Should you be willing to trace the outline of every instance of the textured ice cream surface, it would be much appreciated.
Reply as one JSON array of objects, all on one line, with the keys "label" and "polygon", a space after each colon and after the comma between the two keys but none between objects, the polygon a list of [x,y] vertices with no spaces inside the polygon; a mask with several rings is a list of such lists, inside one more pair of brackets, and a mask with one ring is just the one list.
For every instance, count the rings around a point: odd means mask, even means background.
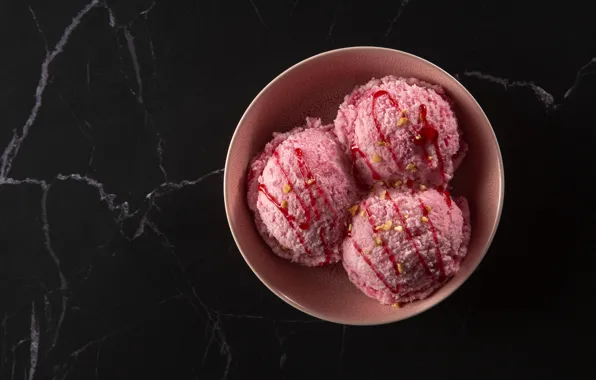
[{"label": "textured ice cream surface", "polygon": [[339,261],[341,257],[341,243],[347,231],[347,224],[350,214],[348,210],[357,200],[356,187],[352,177],[349,160],[333,132],[333,125],[322,126],[320,119],[307,118],[306,125],[283,134],[276,134],[272,140],[250,165],[248,177],[248,203],[255,216],[255,222],[260,233],[276,255],[307,266],[316,266]]},{"label": "textured ice cream surface", "polygon": [[358,211],[352,221],[350,236],[345,239],[343,245],[343,264],[351,281],[366,294],[384,304],[408,302],[426,298],[457,272],[466,254],[471,232],[468,205],[464,198],[451,199],[449,195],[433,189],[422,191],[413,191],[401,189],[380,189],[361,202]]},{"label": "textured ice cream surface", "polygon": [[465,145],[461,141],[457,121],[448,98],[441,87],[423,82],[416,79],[407,79],[389,76],[379,79],[373,79],[346,96],[339,108],[335,123],[336,134],[346,150],[353,157],[355,174],[360,181],[369,185],[379,180],[413,179],[430,185],[445,185],[453,176],[454,171],[465,153]]}]

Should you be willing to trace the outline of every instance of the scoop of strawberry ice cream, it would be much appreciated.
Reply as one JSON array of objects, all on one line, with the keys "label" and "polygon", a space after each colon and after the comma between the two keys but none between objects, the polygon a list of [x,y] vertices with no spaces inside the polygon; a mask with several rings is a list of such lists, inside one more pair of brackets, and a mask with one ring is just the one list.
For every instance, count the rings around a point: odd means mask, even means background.
[{"label": "scoop of strawberry ice cream", "polygon": [[350,174],[350,166],[349,161],[333,132],[333,125],[322,126],[320,119],[307,118],[306,127],[298,128],[284,134],[277,134],[260,155],[251,163],[248,182],[248,205],[254,213],[257,227],[264,239],[276,254],[282,257],[307,266],[315,266],[337,262],[341,257],[341,242],[345,236],[350,207],[356,202],[356,186]]},{"label": "scoop of strawberry ice cream", "polygon": [[380,189],[359,204],[360,209],[353,219],[350,234],[343,242],[343,264],[351,281],[366,294],[384,304],[407,302],[425,298],[441,286],[459,270],[460,264],[466,254],[470,236],[469,210],[465,198],[458,198],[453,201],[448,194],[434,190],[414,191],[395,189]]},{"label": "scoop of strawberry ice cream", "polygon": [[352,156],[357,179],[368,185],[380,180],[391,181],[410,179],[433,185],[445,185],[452,177],[457,164],[461,161],[466,147],[460,141],[460,131],[449,101],[442,88],[414,79],[397,78],[393,76],[388,76],[381,79],[373,79],[346,96],[339,109],[335,122],[335,130],[341,143]]}]

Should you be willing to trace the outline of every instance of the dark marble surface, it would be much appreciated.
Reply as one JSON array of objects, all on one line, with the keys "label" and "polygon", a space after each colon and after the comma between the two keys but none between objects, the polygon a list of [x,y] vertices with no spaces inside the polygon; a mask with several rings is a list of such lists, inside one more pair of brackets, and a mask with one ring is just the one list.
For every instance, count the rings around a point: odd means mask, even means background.
[{"label": "dark marble surface", "polygon": [[[594,204],[593,185],[596,78],[596,29],[589,6],[571,3],[404,0],[359,2],[296,0],[272,1],[160,0],[102,1],[72,0],[0,1],[0,152],[0,379],[228,379],[265,378],[310,379],[455,378],[459,379],[584,378],[594,367]],[[286,305],[263,286],[241,258],[229,233],[222,200],[222,174],[228,142],[244,109],[263,86],[288,66],[321,51],[352,45],[377,45],[405,50],[430,60],[458,77],[477,98],[493,123],[503,151],[507,182],[504,216],[492,248],[474,276],[446,302],[419,316],[397,324],[374,327],[341,326],[316,320]]]}]

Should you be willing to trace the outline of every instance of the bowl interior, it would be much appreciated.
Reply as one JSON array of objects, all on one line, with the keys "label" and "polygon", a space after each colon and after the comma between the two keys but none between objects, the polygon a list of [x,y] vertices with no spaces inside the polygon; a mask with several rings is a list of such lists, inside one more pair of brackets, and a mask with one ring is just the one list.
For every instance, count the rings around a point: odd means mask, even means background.
[{"label": "bowl interior", "polygon": [[[482,109],[465,88],[451,76],[433,64],[409,54],[389,49],[364,47],[336,50],[313,57],[292,67],[271,82],[255,99],[245,113],[238,126],[230,146],[226,164],[224,188],[227,215],[234,238],[247,263],[266,286],[288,303],[307,313],[326,320],[348,324],[380,324],[404,319],[432,307],[457,289],[470,275],[482,259],[493,237],[500,215],[503,193],[503,173],[501,156],[494,132]],[[306,116],[322,117],[324,123],[332,122],[343,98],[356,86],[363,84],[373,77],[382,77],[390,74],[405,77],[412,77],[443,86],[455,104],[455,111],[470,149],[454,180],[454,194],[467,196],[471,209],[472,235],[468,254],[458,274],[442,288],[426,299],[397,309],[382,305],[366,296],[350,283],[340,263],[328,268],[308,268],[293,264],[274,255],[258,234],[246,202],[246,181],[247,167],[252,157],[262,149],[275,131],[285,131],[303,123]]]}]

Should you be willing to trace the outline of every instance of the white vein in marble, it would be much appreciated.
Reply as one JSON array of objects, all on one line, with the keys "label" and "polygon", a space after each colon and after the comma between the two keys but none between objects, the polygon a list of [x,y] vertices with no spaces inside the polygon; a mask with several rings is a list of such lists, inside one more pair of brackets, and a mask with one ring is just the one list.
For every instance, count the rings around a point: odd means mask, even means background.
[{"label": "white vein in marble", "polygon": [[124,35],[127,42],[127,46],[131,56],[132,63],[136,78],[138,87],[137,96],[137,100],[139,104],[144,104],[143,95],[143,86],[141,78],[140,69],[137,56],[136,49],[134,41],[134,38],[126,26],[124,29]]},{"label": "white vein in marble", "polygon": [[[583,78],[589,75],[596,74],[596,57],[593,57],[588,63],[581,67],[577,74],[573,84],[564,94],[564,99],[567,99],[573,92],[577,87]],[[590,72],[591,69],[595,69],[594,70]]]},{"label": "white vein in marble", "polygon": [[253,0],[249,0],[252,7],[259,21],[262,25],[264,28],[268,28],[268,27],[263,18],[258,8],[254,2]]},{"label": "white vein in marble", "polygon": [[29,380],[33,380],[36,371],[38,359],[40,334],[39,324],[36,317],[35,310],[35,303],[32,301],[31,323],[30,328],[30,337],[31,341],[30,346],[30,359]]},{"label": "white vein in marble", "polygon": [[26,138],[37,117],[38,112],[42,104],[44,92],[48,84],[50,64],[63,50],[70,36],[80,23],[82,18],[99,3],[99,0],[93,0],[80,11],[72,20],[71,24],[67,26],[59,40],[52,51],[48,51],[42,64],[40,77],[35,94],[35,102],[28,118],[20,131],[14,130],[12,138],[5,149],[0,159],[0,179],[8,176],[11,169],[13,160],[15,159],[22,144]]},{"label": "white vein in marble", "polygon": [[28,6],[29,10],[33,18],[36,25],[38,31],[44,43],[46,54],[48,54],[49,50],[48,43],[45,35],[41,28],[35,13],[33,9],[29,4]]},{"label": "white vein in marble", "polygon": [[51,348],[50,349],[54,348],[58,341],[60,330],[66,314],[68,299],[68,283],[61,269],[60,260],[58,256],[53,249],[51,242],[50,229],[47,213],[47,197],[51,185],[48,185],[41,188],[43,189],[41,203],[41,213],[43,226],[42,227],[45,240],[45,246],[54,263],[60,280],[61,302],[61,312],[56,327]]},{"label": "white vein in marble", "polygon": [[402,14],[406,7],[410,1],[411,0],[401,0],[401,3],[396,14],[391,21],[385,33],[385,37],[388,37],[391,33],[395,25],[395,24]]},{"label": "white vein in marble", "polygon": [[473,77],[490,82],[498,84],[502,86],[506,89],[516,87],[526,87],[531,89],[534,93],[539,101],[547,108],[552,108],[554,105],[554,99],[553,95],[548,92],[543,88],[539,86],[532,82],[526,81],[510,81],[509,79],[497,77],[492,75],[483,73],[479,71],[465,71],[463,74],[464,76]]}]

